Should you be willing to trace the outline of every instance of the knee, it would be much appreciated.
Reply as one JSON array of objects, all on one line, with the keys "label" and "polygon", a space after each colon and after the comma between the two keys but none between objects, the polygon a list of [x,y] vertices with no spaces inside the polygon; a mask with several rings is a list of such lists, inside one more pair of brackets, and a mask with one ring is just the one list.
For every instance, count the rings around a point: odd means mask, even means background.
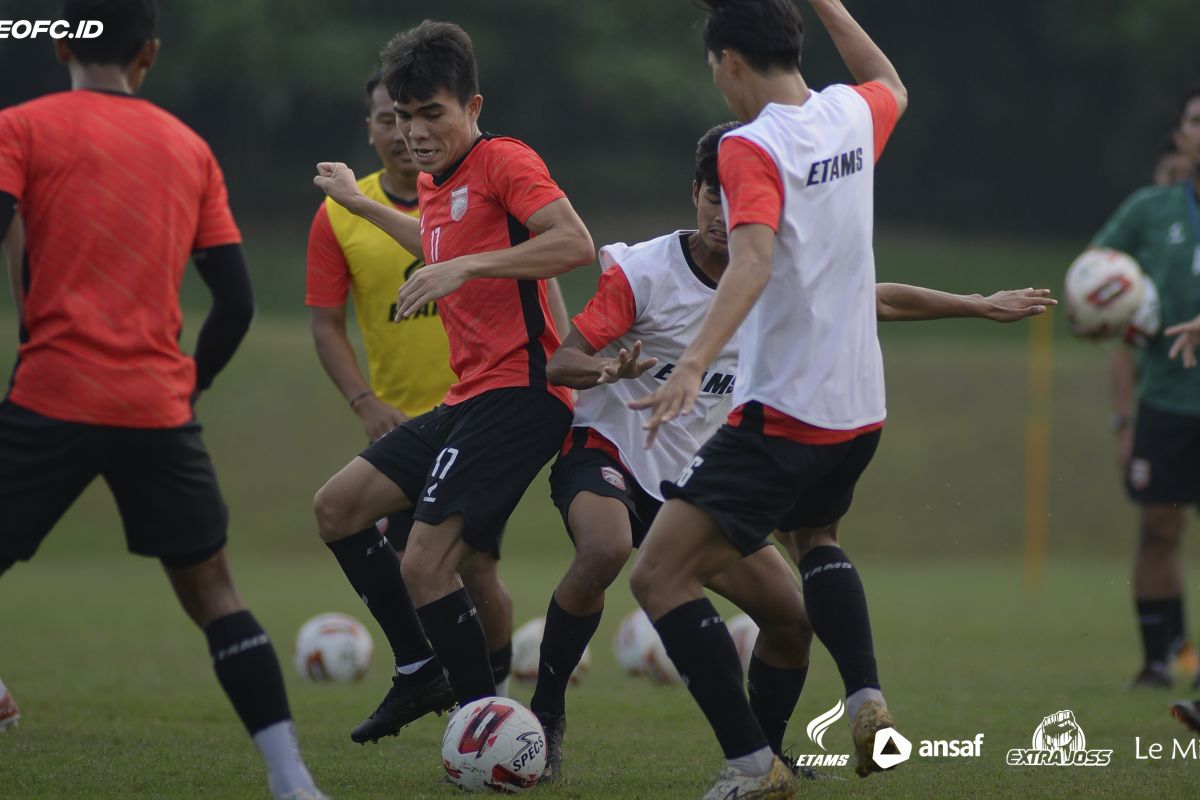
[{"label": "knee", "polygon": [[632,544],[628,541],[621,541],[615,537],[591,540],[584,546],[577,549],[571,568],[579,577],[601,591],[607,589],[616,579],[627,560],[632,549]]},{"label": "knee", "polygon": [[499,596],[508,597],[508,591],[500,579],[498,571],[498,562],[488,554],[478,553],[467,560],[460,569],[459,573],[464,585],[472,597],[479,596],[495,597]]},{"label": "knee", "polygon": [[317,524],[318,534],[322,540],[327,542],[337,540],[353,532],[342,531],[346,508],[340,493],[332,480],[323,485],[315,494],[313,500],[313,511]]},{"label": "knee", "polygon": [[1143,551],[1173,551],[1178,548],[1182,537],[1183,520],[1181,510],[1173,506],[1166,507],[1147,507],[1142,510],[1139,523],[1139,549]]},{"label": "knee", "polygon": [[655,574],[656,570],[650,565],[646,559],[638,558],[630,575],[630,588],[635,598],[644,609],[649,609],[654,600],[654,591],[656,587]]}]

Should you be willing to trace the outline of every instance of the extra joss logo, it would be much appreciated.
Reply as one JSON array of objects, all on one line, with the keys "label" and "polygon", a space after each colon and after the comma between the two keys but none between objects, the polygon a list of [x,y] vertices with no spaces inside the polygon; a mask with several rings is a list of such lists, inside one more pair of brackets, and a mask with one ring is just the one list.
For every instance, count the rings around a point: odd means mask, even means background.
[{"label": "extra joss logo", "polygon": [[44,33],[54,39],[91,39],[99,37],[103,32],[103,22],[96,20],[82,20],[75,26],[65,20],[0,20],[0,39],[18,39],[35,38]]},{"label": "extra joss logo", "polygon": [[1108,766],[1111,760],[1112,749],[1100,749],[1088,750],[1084,733],[1071,710],[1061,710],[1044,718],[1034,732],[1030,749],[1013,748],[1007,752],[1006,763],[1011,766]]}]

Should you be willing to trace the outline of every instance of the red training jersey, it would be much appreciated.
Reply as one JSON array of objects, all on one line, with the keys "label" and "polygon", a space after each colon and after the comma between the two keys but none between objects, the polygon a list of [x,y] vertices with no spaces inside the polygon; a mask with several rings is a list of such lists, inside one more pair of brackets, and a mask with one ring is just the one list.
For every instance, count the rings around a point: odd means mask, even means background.
[{"label": "red training jersey", "polygon": [[[531,148],[516,139],[484,136],[477,141],[463,160],[438,177],[423,172],[418,179],[422,246],[427,264],[432,265],[462,256],[505,249],[530,239],[527,221],[536,211],[565,196],[551,177],[543,161]],[[436,302],[449,340],[451,365],[458,379],[444,400],[450,406],[493,389],[526,386],[545,389],[571,407],[569,388],[547,384],[545,370],[546,362],[560,343],[548,306],[546,281],[499,278],[476,278]]]},{"label": "red training jersey", "polygon": [[182,323],[178,294],[183,272],[193,251],[242,241],[229,209],[223,175],[207,144],[178,119],[147,101],[123,94],[82,90],[53,94],[0,112],[0,191],[16,196],[25,228],[28,272],[25,276],[23,335],[9,398],[16,404],[55,419],[121,427],[160,428],[181,426],[192,417],[190,398],[195,386],[194,362],[177,345]]}]

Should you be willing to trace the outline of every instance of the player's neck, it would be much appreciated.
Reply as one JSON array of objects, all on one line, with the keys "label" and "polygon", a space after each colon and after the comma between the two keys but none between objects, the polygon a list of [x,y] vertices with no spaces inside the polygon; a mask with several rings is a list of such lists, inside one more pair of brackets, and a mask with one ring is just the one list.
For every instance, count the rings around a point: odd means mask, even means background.
[{"label": "player's neck", "polygon": [[748,83],[745,98],[745,109],[748,113],[747,121],[754,119],[769,104],[773,103],[783,105],[801,106],[807,101],[811,93],[799,72],[786,72],[763,76],[758,74]]},{"label": "player's neck", "polygon": [[387,194],[405,201],[415,200],[417,196],[417,174],[407,175],[393,170],[389,167],[385,167],[381,180],[382,187]]},{"label": "player's neck", "polygon": [[706,246],[698,231],[690,235],[688,239],[688,248],[694,264],[715,283],[719,283],[728,265],[728,254],[716,254]]},{"label": "player's neck", "polygon": [[126,68],[115,65],[84,65],[73,60],[69,65],[72,89],[125,93],[132,95],[134,91]]}]

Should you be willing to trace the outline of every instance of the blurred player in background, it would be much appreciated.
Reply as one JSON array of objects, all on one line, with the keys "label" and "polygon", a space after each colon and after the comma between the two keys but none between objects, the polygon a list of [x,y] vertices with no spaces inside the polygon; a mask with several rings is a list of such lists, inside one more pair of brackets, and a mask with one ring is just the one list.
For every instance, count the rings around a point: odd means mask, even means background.
[{"label": "blurred player in background", "polygon": [[1166,140],[1153,172],[1153,182],[1156,187],[1169,186],[1187,181],[1192,177],[1194,170],[1193,159],[1180,150],[1176,137],[1173,135]]},{"label": "blurred player in background", "polygon": [[[644,449],[641,416],[627,408],[628,402],[652,392],[667,377],[698,330],[728,264],[727,238],[717,172],[718,144],[723,134],[740,126],[734,122],[714,126],[697,142],[692,190],[696,230],[677,231],[630,247],[620,242],[600,249],[602,274],[597,292],[547,365],[550,381],[580,390],[571,432],[551,473],[552,494],[575,548],[573,561],[550,599],[542,642],[537,685],[530,704],[546,729],[547,767],[542,781],[557,780],[561,772],[567,684],[601,618],[606,590],[616,578],[633,548],[639,546],[663,502],[659,484],[680,474],[696,452],[727,418],[737,370],[737,347],[729,342],[708,372],[693,414],[664,423],[651,450]],[[811,636],[797,579],[777,550],[765,545],[709,580],[707,585],[746,611],[761,628],[747,674],[750,704],[774,754],[782,754],[784,733],[806,679]],[[1044,289],[1001,292],[989,297],[953,295],[912,286],[881,284],[876,287],[878,319],[915,320],[974,315],[1006,323],[1040,313],[1054,303]]]},{"label": "blurred player in background", "polygon": [[[233,355],[251,321],[253,300],[239,233],[229,209],[222,172],[206,143],[176,118],[134,95],[158,55],[153,0],[66,0],[61,15],[75,27],[81,19],[102,21],[104,33],[95,39],[56,39],[57,54],[70,73],[72,91],[53,94],[0,112],[0,231],[8,231],[18,204],[25,227],[25,256],[21,261],[21,345],[9,393],[0,406],[0,573],[31,557],[62,514],[97,476],[103,476],[116,500],[131,552],[160,559],[187,615],[205,632],[218,680],[267,763],[269,788],[279,798],[321,798],[297,747],[281,672],[270,639],[242,602],[229,575],[225,555],[227,514],[193,409],[195,400]],[[179,286],[190,254],[214,302],[191,359],[179,351]]]},{"label": "blurred player in background", "polygon": [[714,82],[743,126],[725,135],[719,149],[718,170],[729,233],[730,264],[699,331],[661,388],[631,406],[648,410],[649,446],[661,425],[691,411],[707,370],[737,331],[739,373],[728,423],[707,441],[674,483],[661,484],[666,501],[642,546],[631,577],[633,592],[654,623],[671,657],[716,734],[727,762],[705,799],[790,797],[794,778],[774,754],[741,688],[741,667],[730,634],[702,590],[708,579],[759,549],[775,529],[794,532],[806,606],[813,631],[830,652],[842,675],[860,776],[880,768],[871,754],[876,732],[894,725],[880,688],[864,591],[857,572],[837,541],[837,522],[848,509],[857,480],[875,453],[885,413],[882,360],[877,335],[873,248],[873,168],[907,102],[906,91],[890,62],[837,0],[813,0],[812,4],[859,85],[809,91],[799,69],[803,25],[790,0],[712,1],[703,37]]},{"label": "blurred player in background", "polygon": [[[448,341],[434,302],[409,317],[396,321],[396,295],[400,286],[424,263],[376,226],[326,198],[314,216],[308,243],[306,303],[316,350],[323,367],[361,421],[369,442],[374,442],[396,426],[437,406],[453,383]],[[393,102],[378,70],[366,82],[368,142],[377,153],[383,167],[358,181],[361,193],[402,213],[417,216],[417,170],[397,125]],[[402,511],[380,523],[381,532],[366,532],[328,544],[370,611],[387,616],[391,603],[376,600],[366,592],[378,581],[374,573],[391,575],[388,585],[400,580],[400,561],[412,524],[412,511]],[[495,682],[502,688],[511,668],[512,605],[508,591],[498,576],[498,551],[480,553],[466,562],[460,576],[478,610],[487,638]],[[402,703],[386,702],[354,731],[351,738],[362,743],[398,733],[405,711]],[[363,336],[370,378],[369,386],[347,335],[346,301],[353,292],[356,319]],[[549,300],[558,327],[565,329],[567,312],[556,279],[549,285]],[[381,619],[386,636],[406,636],[412,631]],[[393,653],[400,659],[409,643],[392,641]],[[405,683],[403,672],[395,680]]]},{"label": "blurred player in background", "polygon": [[[1133,353],[1122,347],[1112,356],[1113,429],[1117,436],[1118,459],[1130,498],[1140,509],[1133,573],[1133,593],[1143,649],[1143,666],[1130,683],[1133,687],[1166,688],[1172,684],[1168,663],[1185,641],[1183,573],[1181,550],[1185,508],[1200,502],[1200,372],[1189,371],[1170,358],[1170,340],[1164,335],[1137,352],[1136,377]],[[1133,257],[1158,288],[1164,328],[1188,319],[1200,312],[1200,217],[1195,196],[1200,182],[1194,172],[1192,181],[1143,188],[1126,200],[1094,238],[1092,245],[1122,251]],[[1200,91],[1190,92],[1181,103],[1174,138],[1179,153],[1193,164],[1200,163]]]},{"label": "blurred player in background", "polygon": [[[399,319],[410,317],[435,302],[449,339],[450,362],[458,379],[440,406],[391,430],[335,475],[316,493],[314,509],[321,538],[331,544],[352,536],[372,537],[375,519],[412,508],[414,522],[397,577],[394,569],[373,571],[366,591],[378,620],[375,597],[386,597],[391,640],[410,643],[397,657],[404,683],[392,686],[397,702],[410,705],[412,719],[440,706],[426,699],[443,693],[443,669],[460,704],[496,693],[483,630],[457,571],[474,553],[495,550],[502,526],[539,470],[558,450],[572,419],[570,390],[546,383],[546,363],[560,342],[548,308],[546,279],[593,261],[591,236],[535,152],[518,140],[481,134],[477,123],[482,104],[473,45],[466,32],[452,23],[428,21],[393,39],[382,53],[384,80],[410,153],[422,173],[417,182],[420,221],[366,196],[345,164],[320,164],[315,182],[343,207],[381,227],[412,253],[428,262],[405,282],[397,301]],[[366,574],[367,555],[339,554],[345,572]]]}]

